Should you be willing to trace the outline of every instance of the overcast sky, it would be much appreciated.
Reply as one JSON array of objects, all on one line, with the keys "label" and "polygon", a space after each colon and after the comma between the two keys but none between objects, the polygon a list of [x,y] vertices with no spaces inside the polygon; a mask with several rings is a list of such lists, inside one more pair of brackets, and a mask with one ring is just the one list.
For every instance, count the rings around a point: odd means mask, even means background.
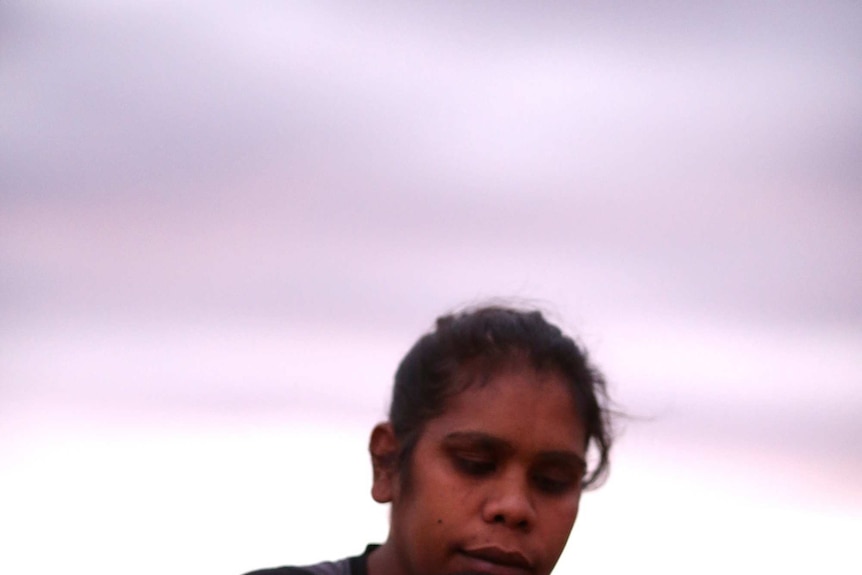
[{"label": "overcast sky", "polygon": [[[7,435],[0,461],[26,484],[31,470],[19,458],[36,449],[36,437],[63,436],[84,424],[120,430],[129,417],[152,427],[168,420],[292,421],[301,414],[360,427],[383,415],[391,376],[401,355],[441,312],[491,296],[511,297],[543,306],[586,344],[607,373],[621,406],[634,415],[622,442],[635,459],[675,450],[706,459],[717,453],[752,473],[739,481],[787,482],[791,500],[826,498],[858,519],[862,513],[862,265],[862,9],[857,2],[691,3],[482,2],[360,6],[335,2],[110,2],[89,0],[0,3],[0,412]],[[706,465],[681,455],[681,467]]]}]

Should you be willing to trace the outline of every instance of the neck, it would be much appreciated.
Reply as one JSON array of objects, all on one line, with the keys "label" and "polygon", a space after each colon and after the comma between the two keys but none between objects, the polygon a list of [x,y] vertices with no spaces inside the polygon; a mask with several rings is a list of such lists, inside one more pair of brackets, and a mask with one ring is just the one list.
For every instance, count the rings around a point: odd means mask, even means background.
[{"label": "neck", "polygon": [[368,575],[408,575],[401,564],[390,538],[382,545],[371,553],[368,557]]}]

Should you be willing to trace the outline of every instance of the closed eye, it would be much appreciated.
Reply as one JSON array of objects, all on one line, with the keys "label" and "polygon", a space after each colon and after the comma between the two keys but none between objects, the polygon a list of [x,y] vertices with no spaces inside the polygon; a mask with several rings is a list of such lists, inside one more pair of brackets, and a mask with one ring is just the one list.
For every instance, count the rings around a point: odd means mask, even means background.
[{"label": "closed eye", "polygon": [[559,478],[540,474],[533,476],[532,481],[538,490],[547,494],[552,495],[562,494],[577,488],[580,484],[580,480],[569,478]]},{"label": "closed eye", "polygon": [[492,474],[496,471],[497,467],[496,461],[492,459],[472,456],[460,455],[455,454],[453,457],[454,464],[458,470],[468,475],[478,477]]}]

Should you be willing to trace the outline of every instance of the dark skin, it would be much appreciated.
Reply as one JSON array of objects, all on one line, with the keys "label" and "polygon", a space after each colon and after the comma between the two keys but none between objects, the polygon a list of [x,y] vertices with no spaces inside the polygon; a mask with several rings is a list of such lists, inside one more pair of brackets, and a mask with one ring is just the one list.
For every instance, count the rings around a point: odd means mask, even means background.
[{"label": "dark skin", "polygon": [[565,382],[558,375],[517,367],[493,376],[486,385],[470,387],[452,399],[444,413],[426,424],[411,456],[409,482],[394,465],[399,444],[389,423],[380,424],[373,430],[370,445],[375,474],[372,494],[376,501],[393,503],[388,541],[369,556],[370,575],[444,575],[469,572],[496,575],[549,575],[561,553],[577,516],[585,465],[586,433]]}]

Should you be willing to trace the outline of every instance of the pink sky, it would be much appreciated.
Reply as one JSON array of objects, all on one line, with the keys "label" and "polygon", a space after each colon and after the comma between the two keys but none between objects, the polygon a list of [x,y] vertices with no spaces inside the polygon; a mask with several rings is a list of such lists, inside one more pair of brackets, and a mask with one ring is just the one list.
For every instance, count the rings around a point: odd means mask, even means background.
[{"label": "pink sky", "polygon": [[[75,525],[38,534],[47,501],[70,517],[89,508],[95,517],[79,536],[108,536],[100,516],[122,523],[144,508],[112,516],[125,491],[101,498],[109,476],[137,491],[181,461],[185,479],[158,483],[187,531],[201,530],[222,543],[209,548],[203,535],[184,548],[166,535],[150,552],[188,566],[202,553],[225,573],[300,558],[288,544],[271,512],[289,509],[303,497],[220,467],[232,458],[265,469],[254,457],[275,443],[304,457],[321,444],[351,462],[353,516],[334,547],[302,546],[306,553],[355,552],[385,526],[385,516],[366,500],[364,430],[384,414],[391,376],[402,354],[441,312],[488,297],[510,297],[544,306],[591,349],[622,406],[634,415],[621,441],[614,477],[579,526],[563,565],[602,565],[600,558],[622,547],[639,548],[648,564],[661,558],[648,552],[678,540],[705,552],[730,531],[738,544],[760,532],[764,544],[745,547],[754,565],[814,565],[816,556],[831,556],[831,573],[858,572],[858,559],[841,551],[848,526],[862,520],[862,391],[862,204],[859,147],[862,130],[862,8],[851,2],[792,3],[760,8],[739,1],[714,6],[558,3],[537,7],[505,2],[408,8],[386,3],[361,9],[338,3],[117,3],[91,2],[5,2],[0,9],[0,400],[0,506],[0,535],[19,551],[0,557],[0,571],[41,573],[30,554],[57,545],[75,548]],[[191,484],[215,476],[227,523],[256,520],[255,534],[211,527],[218,520],[182,506]],[[153,513],[116,547],[130,553],[163,520]],[[683,553],[661,568],[664,573],[690,573],[694,556]],[[259,500],[249,516],[232,499],[255,489]],[[648,529],[656,494],[668,502],[661,522]],[[769,563],[785,541],[790,549],[778,564]],[[801,542],[816,532],[818,544],[803,553]],[[712,534],[701,543],[690,542],[691,531]],[[313,523],[316,507],[306,507],[300,516]],[[110,471],[114,457],[132,471]],[[195,450],[202,452],[199,467],[187,463]]]}]

